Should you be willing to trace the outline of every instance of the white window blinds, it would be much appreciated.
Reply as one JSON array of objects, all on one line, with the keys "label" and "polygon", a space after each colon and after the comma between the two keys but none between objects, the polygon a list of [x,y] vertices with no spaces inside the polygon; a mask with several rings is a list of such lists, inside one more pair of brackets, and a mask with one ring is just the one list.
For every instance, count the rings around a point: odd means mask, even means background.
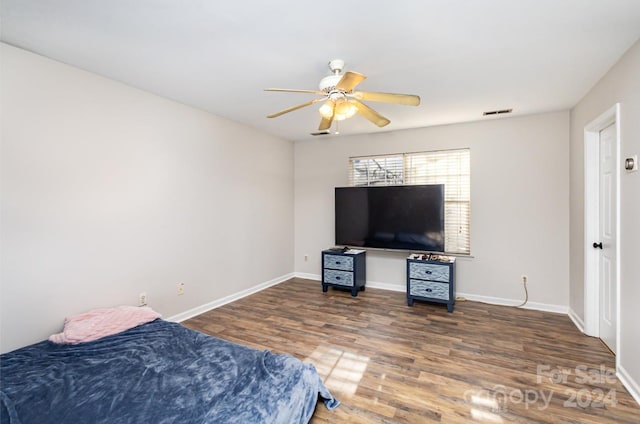
[{"label": "white window blinds", "polygon": [[470,254],[470,149],[450,150],[377,156],[359,157],[351,157],[349,163],[349,173],[350,185],[356,186],[377,185],[428,184],[445,184],[445,249],[446,253]]},{"label": "white window blinds", "polygon": [[394,156],[382,156],[360,157],[350,158],[350,185],[355,186],[388,185],[400,185],[404,184],[404,159],[402,155],[396,155]]}]

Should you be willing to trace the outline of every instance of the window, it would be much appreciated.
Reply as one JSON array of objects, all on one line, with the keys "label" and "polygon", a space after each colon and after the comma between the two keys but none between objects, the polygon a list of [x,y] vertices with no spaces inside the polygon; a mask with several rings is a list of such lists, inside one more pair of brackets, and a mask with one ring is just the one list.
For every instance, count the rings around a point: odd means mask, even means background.
[{"label": "window", "polygon": [[355,186],[378,185],[427,184],[445,184],[445,249],[446,253],[470,254],[470,149],[449,150],[364,157],[352,157],[349,161],[349,184]]}]

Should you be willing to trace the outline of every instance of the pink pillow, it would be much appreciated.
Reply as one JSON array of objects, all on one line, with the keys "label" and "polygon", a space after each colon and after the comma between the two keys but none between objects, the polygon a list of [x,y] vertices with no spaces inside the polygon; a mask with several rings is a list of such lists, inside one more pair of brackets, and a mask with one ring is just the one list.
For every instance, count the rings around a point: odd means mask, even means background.
[{"label": "pink pillow", "polygon": [[148,307],[119,306],[111,308],[96,309],[85,313],[72,316],[65,319],[64,329],[62,333],[54,334],[49,337],[50,342],[61,344],[76,344],[95,340],[107,336],[112,335],[154,320],[162,316]]}]

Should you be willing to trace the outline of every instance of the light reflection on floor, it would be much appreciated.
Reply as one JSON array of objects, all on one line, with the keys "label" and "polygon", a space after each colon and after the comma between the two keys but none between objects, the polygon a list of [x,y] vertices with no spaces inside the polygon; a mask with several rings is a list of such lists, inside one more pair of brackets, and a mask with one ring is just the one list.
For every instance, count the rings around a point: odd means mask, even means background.
[{"label": "light reflection on floor", "polygon": [[359,383],[366,369],[370,358],[350,352],[344,351],[334,347],[320,345],[303,362],[312,363],[316,368],[329,390],[349,395],[355,394]]},{"label": "light reflection on floor", "polygon": [[471,397],[471,402],[475,405],[481,406],[489,408],[494,409],[494,410],[499,408],[498,402],[493,398],[485,397],[478,395],[474,395],[472,396]]},{"label": "light reflection on floor", "polygon": [[469,397],[469,392],[465,393],[465,399],[467,403],[471,403],[470,413],[474,421],[489,423],[504,423],[503,418],[499,415],[490,411],[496,411],[500,410],[500,406],[495,397],[490,396],[482,391],[479,391]]},{"label": "light reflection on floor", "polygon": [[494,413],[478,409],[472,408],[470,412],[473,419],[476,421],[492,423],[503,423],[502,417]]},{"label": "light reflection on floor", "polygon": [[[336,394],[347,395],[354,395],[370,361],[369,357],[342,350],[333,346],[320,345],[303,361],[314,365],[328,389]],[[499,410],[500,406],[495,398],[488,396],[482,396],[486,393],[474,391],[474,395],[464,397],[470,405],[470,413],[473,420],[477,422],[503,424],[504,420],[501,416],[493,412]],[[377,399],[371,399],[376,404]],[[380,391],[382,386],[377,386]]]}]

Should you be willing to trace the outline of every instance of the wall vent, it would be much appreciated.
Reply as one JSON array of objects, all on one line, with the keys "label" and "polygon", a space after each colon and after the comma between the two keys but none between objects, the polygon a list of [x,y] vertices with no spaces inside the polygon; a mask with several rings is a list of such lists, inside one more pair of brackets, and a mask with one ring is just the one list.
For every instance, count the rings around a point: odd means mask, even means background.
[{"label": "wall vent", "polygon": [[504,109],[502,110],[488,111],[483,113],[483,116],[489,116],[493,115],[506,114],[511,113],[513,109]]}]

